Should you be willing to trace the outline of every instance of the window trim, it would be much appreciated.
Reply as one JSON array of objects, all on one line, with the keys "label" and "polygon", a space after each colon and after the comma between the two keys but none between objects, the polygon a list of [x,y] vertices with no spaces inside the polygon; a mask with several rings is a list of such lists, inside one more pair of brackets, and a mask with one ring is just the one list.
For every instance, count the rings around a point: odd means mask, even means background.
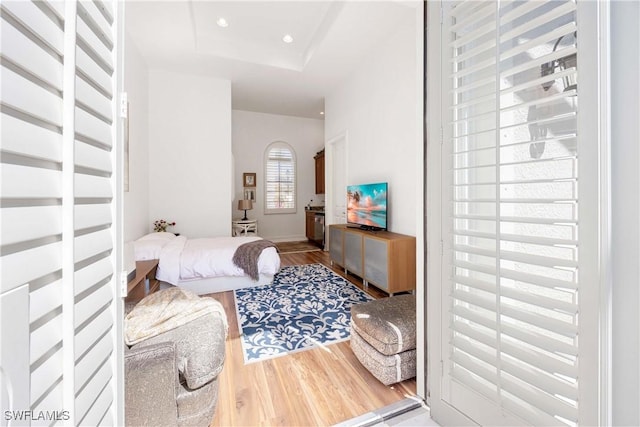
[{"label": "window trim", "polygon": [[[285,141],[274,141],[267,146],[264,152],[264,206],[264,215],[281,214],[293,214],[297,213],[297,156],[293,147]],[[294,179],[293,177],[293,208],[268,208],[268,175],[269,153],[273,148],[284,148],[290,151],[292,158]]]}]

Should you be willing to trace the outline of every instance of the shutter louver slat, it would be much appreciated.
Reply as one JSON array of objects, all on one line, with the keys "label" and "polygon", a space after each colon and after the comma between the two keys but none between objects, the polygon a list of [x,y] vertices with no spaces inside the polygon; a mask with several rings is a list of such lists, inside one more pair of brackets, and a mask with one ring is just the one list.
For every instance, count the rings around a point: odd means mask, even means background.
[{"label": "shutter louver slat", "polygon": [[38,412],[42,411],[51,410],[48,408],[58,408],[63,407],[62,377],[59,377],[40,397],[32,399],[32,406],[33,410]]},{"label": "shutter louver slat", "polygon": [[[533,29],[538,29],[554,19],[558,18],[571,13],[575,13],[576,7],[574,2],[570,1],[562,2],[559,1],[555,3],[549,1],[545,4],[558,4],[558,6],[546,13],[538,14],[535,18],[526,20],[522,25],[516,26],[513,30],[502,33],[500,37],[501,42],[516,38],[521,35]],[[543,5],[544,2],[536,2],[535,0],[527,2],[528,4]],[[503,21],[501,18],[501,24],[509,24],[508,20]],[[513,10],[517,13],[521,6]]]},{"label": "shutter louver slat", "polygon": [[[465,357],[469,362],[474,359],[477,361],[493,367],[497,366],[497,359],[495,350],[491,351],[475,343],[457,336],[453,340],[453,344],[455,345],[456,351],[462,351]],[[493,375],[488,375],[483,377],[494,385],[496,382],[489,379]],[[454,355],[455,358],[460,356]],[[457,361],[460,361],[459,357]]]},{"label": "shutter louver slat", "polygon": [[459,290],[454,290],[452,294],[457,300],[491,311],[495,311],[496,309],[495,298],[492,299],[486,296],[482,296],[478,294]]},{"label": "shutter louver slat", "polygon": [[513,76],[528,70],[535,69],[539,69],[542,65],[567,56],[577,53],[577,49],[572,47],[556,51],[540,57],[535,58],[515,66],[503,70],[500,75],[501,78],[513,77]]},{"label": "shutter louver slat", "polygon": [[[527,384],[540,389],[549,390],[552,395],[559,395],[572,400],[577,400],[577,390],[574,384],[568,383],[560,378],[544,373],[532,366],[522,366],[508,358],[501,361],[501,366],[504,371],[511,374],[517,378],[526,379]],[[469,355],[478,359],[488,364],[495,366],[497,360],[495,355],[483,350],[475,343],[460,337],[455,337],[454,342],[455,348],[463,351]]]},{"label": "shutter louver slat", "polygon": [[524,43],[519,44],[501,54],[501,61],[512,57],[518,54],[525,53],[531,48],[545,43],[554,42],[559,38],[566,36],[575,32],[577,27],[572,21],[571,23],[567,24]]},{"label": "shutter louver slat", "polygon": [[463,16],[463,19],[457,20],[455,24],[451,26],[451,31],[457,31],[465,27],[474,21],[478,21],[495,14],[495,7],[489,2],[485,3],[481,3],[472,15]]},{"label": "shutter louver slat", "polygon": [[100,363],[98,368],[92,375],[89,380],[78,393],[76,400],[76,409],[78,420],[81,425],[97,424],[97,420],[90,421],[93,415],[90,411],[103,392],[109,393],[110,389],[109,385],[113,375],[109,361],[110,355],[107,355]]},{"label": "shutter louver slat", "polygon": [[490,22],[486,24],[478,27],[451,42],[450,45],[452,48],[457,49],[463,47],[476,39],[480,38],[490,33],[495,31],[495,22]]},{"label": "shutter louver slat", "polygon": [[38,328],[31,331],[31,337],[30,362],[32,365],[40,360],[47,359],[47,355],[52,349],[56,349],[57,346],[61,346],[62,341],[58,335],[57,332],[62,329],[62,321],[61,310],[52,313],[54,315]]},{"label": "shutter louver slat", "polygon": [[[106,96],[99,90],[91,84],[81,78],[76,78],[76,97],[79,103],[85,106],[91,105],[93,114],[110,125],[112,122],[111,98]],[[84,108],[85,112],[90,109]]]},{"label": "shutter louver slat", "polygon": [[30,288],[30,305],[29,309],[30,313],[30,322],[33,323],[37,321],[40,322],[44,315],[48,315],[62,306],[62,282],[58,277],[54,277],[45,284],[35,289],[32,285]]},{"label": "shutter louver slat", "polygon": [[102,145],[111,147],[111,129],[110,125],[93,115],[79,108],[76,108],[76,131],[80,134],[100,142]]},{"label": "shutter louver slat", "polygon": [[[520,342],[507,340],[503,340],[500,344],[501,351],[506,355],[518,360],[521,360],[528,365],[542,370],[551,375],[559,375],[574,378],[577,374],[577,369],[575,365],[566,359],[550,353],[541,351],[532,346],[524,347]],[[485,331],[490,330],[495,331],[496,323],[494,319],[489,319],[464,307],[456,306],[452,312],[458,317],[485,327],[484,331],[467,323],[458,320],[454,322],[453,327],[455,333],[468,338],[491,348],[497,349],[497,340],[495,334],[491,335]]]},{"label": "shutter louver slat", "polygon": [[[463,336],[471,340],[475,341],[493,349],[497,349],[497,340],[495,332],[495,319],[489,319],[485,316],[481,315],[477,312],[459,305],[454,307],[453,314],[464,321],[460,320],[454,321],[452,328],[455,336]],[[477,326],[484,326],[484,329],[479,327]]]},{"label": "shutter louver slat", "polygon": [[[2,256],[2,274],[1,289],[3,293],[21,285],[42,277],[59,270],[61,263],[61,243],[57,242],[20,252]],[[24,268],[25,265],[30,265],[29,269]]]},{"label": "shutter louver slat", "polygon": [[491,49],[495,49],[495,39],[491,39],[474,47],[466,50],[465,53],[458,55],[450,60],[457,65],[458,63],[458,68],[460,68],[460,63],[468,60],[473,57],[478,56],[485,53]]},{"label": "shutter louver slat", "polygon": [[[493,385],[497,383],[497,376],[495,364],[484,362],[458,351],[456,351],[452,356],[453,361],[455,362],[456,368],[460,367],[469,372],[483,379],[488,383]],[[454,378],[463,379],[456,375],[457,371],[453,371]]]},{"label": "shutter louver slat", "polygon": [[475,279],[471,277],[456,275],[454,278],[454,282],[463,285],[467,286],[484,291],[490,293],[495,293],[495,284],[481,280]]},{"label": "shutter louver slat", "polygon": [[1,9],[3,19],[23,33],[29,32],[32,38],[37,39],[38,43],[46,47],[47,51],[51,52],[60,58],[62,57],[64,38],[63,34],[59,27],[36,6],[34,2],[20,1],[10,1],[8,2],[3,2]]},{"label": "shutter louver slat", "polygon": [[0,120],[2,120],[1,139],[2,137],[2,151],[25,155],[29,155],[33,157],[60,163],[61,161],[61,152],[60,148],[62,145],[61,134],[2,113]]},{"label": "shutter louver slat", "polygon": [[550,310],[559,311],[573,315],[577,314],[578,310],[577,304],[563,301],[557,298],[547,297],[530,293],[524,290],[505,288],[501,292],[502,296],[517,300],[536,306],[546,308]]},{"label": "shutter louver slat", "polygon": [[503,377],[503,388],[510,393],[524,401],[536,407],[541,409],[545,412],[552,413],[556,415],[572,422],[577,422],[577,413],[575,410],[575,404],[567,403],[564,400],[529,386],[529,384],[523,383],[506,375]]},{"label": "shutter louver slat", "polygon": [[45,398],[52,387],[54,388],[61,381],[62,375],[60,367],[62,365],[63,353],[62,348],[59,348],[38,366],[32,367],[31,376],[31,401],[34,402]]},{"label": "shutter louver slat", "polygon": [[452,264],[456,267],[465,269],[471,271],[479,272],[491,275],[495,275],[496,271],[495,266],[487,265],[476,264],[469,262],[457,260]]},{"label": "shutter louver slat", "polygon": [[78,19],[77,24],[78,40],[82,42],[78,43],[79,46],[85,46],[93,52],[102,64],[106,66],[108,69],[113,70],[113,61],[110,48],[104,44],[104,42],[100,39],[89,25],[82,19]]},{"label": "shutter louver slat", "polygon": [[112,89],[110,84],[111,80],[111,74],[105,70],[90,56],[85,52],[79,49],[76,51],[76,75],[86,81],[93,82],[91,84],[99,87],[101,92],[112,96]]},{"label": "shutter louver slat", "polygon": [[478,2],[473,0],[462,0],[458,1],[452,1],[451,11],[450,12],[451,16],[459,20],[461,16],[462,17],[468,16],[473,14],[470,8],[474,8],[478,6],[482,2]]},{"label": "shutter louver slat", "polygon": [[28,70],[45,82],[60,91],[62,90],[62,63],[51,55],[41,55],[43,49],[26,36],[10,25],[3,25],[0,29],[2,33],[2,38],[6,40],[13,40],[17,41],[3,45],[2,58],[10,58],[10,60],[18,64],[23,68]]},{"label": "shutter louver slat", "polygon": [[108,334],[99,339],[87,352],[80,354],[83,356],[76,361],[76,392],[87,383],[94,372],[93,360],[99,357],[104,357],[105,354],[109,354],[111,348],[110,337]]},{"label": "shutter louver slat", "polygon": [[4,104],[20,111],[27,111],[32,116],[40,120],[51,123],[57,126],[61,126],[62,122],[61,107],[61,98],[43,87],[36,84],[11,70],[3,67],[1,75],[3,92],[2,96]]},{"label": "shutter louver slat", "polygon": [[551,355],[534,348],[527,348],[521,345],[515,345],[505,340],[501,343],[501,351],[507,355],[546,372],[551,375],[557,375],[574,378],[577,376],[577,369],[576,365],[555,355]]},{"label": "shutter louver slat", "polygon": [[577,356],[577,350],[575,345],[539,334],[540,333],[526,331],[517,327],[503,323],[501,327],[501,331],[512,338],[529,344],[540,349],[563,355],[573,356]]},{"label": "shutter louver slat", "polygon": [[566,322],[560,321],[538,314],[529,312],[523,309],[523,304],[513,305],[503,301],[501,308],[501,313],[503,316],[511,318],[530,325],[539,329],[543,329],[550,332],[570,338],[576,338],[577,334],[577,328],[576,326]]},{"label": "shutter louver slat", "polygon": [[500,20],[501,24],[505,24],[510,23],[530,12],[535,9],[541,6],[541,2],[530,1],[532,2],[524,2],[518,6],[507,12],[502,15]]},{"label": "shutter louver slat", "polygon": [[515,271],[505,268],[501,268],[500,273],[502,277],[526,283],[534,283],[537,285],[550,288],[555,288],[571,290],[577,290],[577,284],[573,282],[546,277],[539,275],[532,274]]},{"label": "shutter louver slat", "polygon": [[103,16],[110,26],[114,23],[114,11],[112,3],[109,1],[97,0],[93,0],[93,2],[96,6],[98,10]]},{"label": "shutter louver slat", "polygon": [[495,78],[492,76],[483,78],[470,83],[465,83],[453,88],[451,91],[452,94],[463,95],[475,89],[480,88],[484,86],[495,84]]},{"label": "shutter louver slat", "polygon": [[2,213],[4,222],[15,225],[12,227],[2,227],[1,232],[3,247],[14,244],[60,235],[62,231],[62,219],[59,214],[59,207],[53,206],[44,206],[40,207],[28,207],[5,208]]}]

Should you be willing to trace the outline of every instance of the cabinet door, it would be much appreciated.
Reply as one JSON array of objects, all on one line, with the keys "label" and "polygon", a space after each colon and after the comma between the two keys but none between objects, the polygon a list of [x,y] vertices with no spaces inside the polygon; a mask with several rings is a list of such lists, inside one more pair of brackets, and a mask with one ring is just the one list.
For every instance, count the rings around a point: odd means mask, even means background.
[{"label": "cabinet door", "polygon": [[314,238],[315,214],[312,212],[306,212],[306,237],[311,240],[315,239]]},{"label": "cabinet door", "polygon": [[389,274],[388,265],[389,260],[388,253],[388,241],[364,237],[364,278],[369,282],[384,290],[389,291]]},{"label": "cabinet door", "polygon": [[336,227],[329,227],[329,239],[330,237],[329,247],[330,257],[333,262],[338,264],[344,267],[343,252],[343,237],[344,231]]},{"label": "cabinet door", "polygon": [[359,276],[363,275],[362,246],[362,236],[360,233],[344,232],[344,267],[349,271]]},{"label": "cabinet door", "polygon": [[325,167],[324,154],[315,156],[315,190],[316,194],[325,194]]}]

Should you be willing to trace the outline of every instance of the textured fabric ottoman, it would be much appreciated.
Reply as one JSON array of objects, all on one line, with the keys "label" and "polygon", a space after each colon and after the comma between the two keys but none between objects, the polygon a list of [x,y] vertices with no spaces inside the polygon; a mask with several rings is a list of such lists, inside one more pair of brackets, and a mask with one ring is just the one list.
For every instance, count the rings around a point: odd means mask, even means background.
[{"label": "textured fabric ottoman", "polygon": [[414,295],[401,295],[381,299],[361,304],[355,305],[351,308],[351,347],[358,360],[380,381],[386,385],[396,383],[414,377],[416,373],[416,304]]}]

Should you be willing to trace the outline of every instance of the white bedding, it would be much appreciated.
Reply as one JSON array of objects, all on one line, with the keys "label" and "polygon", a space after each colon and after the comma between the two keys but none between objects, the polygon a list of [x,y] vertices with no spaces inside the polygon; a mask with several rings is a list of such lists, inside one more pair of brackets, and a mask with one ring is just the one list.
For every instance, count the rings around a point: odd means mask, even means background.
[{"label": "white bedding", "polygon": [[[233,263],[232,258],[237,248],[244,243],[261,239],[255,236],[241,237],[227,237],[188,239],[183,236],[177,236],[163,245],[158,255],[159,263],[156,278],[162,281],[178,286],[186,282],[216,277],[240,277],[245,276],[244,271]],[[271,247],[264,250],[258,259],[258,270],[261,276],[272,276],[280,269],[280,258],[275,248]]]},{"label": "white bedding", "polygon": [[162,248],[172,240],[177,237],[172,233],[166,232],[156,232],[145,235],[134,242],[134,251],[135,261],[142,261],[146,260],[159,259]]}]

